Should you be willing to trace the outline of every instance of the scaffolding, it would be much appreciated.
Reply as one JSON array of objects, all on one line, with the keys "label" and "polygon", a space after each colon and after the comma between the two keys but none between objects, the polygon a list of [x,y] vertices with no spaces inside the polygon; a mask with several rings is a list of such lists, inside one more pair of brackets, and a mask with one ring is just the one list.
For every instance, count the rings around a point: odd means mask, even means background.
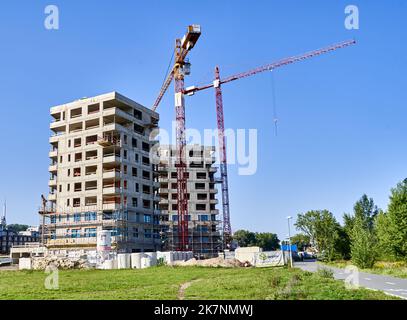
[{"label": "scaffolding", "polygon": [[39,212],[41,217],[40,237],[41,243],[49,249],[96,249],[97,239],[97,232],[103,230],[110,230],[112,235],[112,248],[118,252],[126,251],[128,243],[128,211],[126,208],[115,210],[104,210],[101,208],[97,210],[76,211],[71,213],[63,212],[57,212],[51,208],[41,208]]}]

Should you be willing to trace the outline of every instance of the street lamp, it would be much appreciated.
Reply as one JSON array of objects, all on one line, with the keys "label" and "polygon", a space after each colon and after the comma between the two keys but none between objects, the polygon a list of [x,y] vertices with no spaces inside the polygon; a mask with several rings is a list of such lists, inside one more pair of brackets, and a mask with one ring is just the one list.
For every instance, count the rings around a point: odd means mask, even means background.
[{"label": "street lamp", "polygon": [[292,216],[288,216],[287,218],[288,226],[288,233],[289,247],[290,263],[291,269],[293,266],[292,252],[291,247],[291,242],[290,225],[290,221],[292,218]]}]

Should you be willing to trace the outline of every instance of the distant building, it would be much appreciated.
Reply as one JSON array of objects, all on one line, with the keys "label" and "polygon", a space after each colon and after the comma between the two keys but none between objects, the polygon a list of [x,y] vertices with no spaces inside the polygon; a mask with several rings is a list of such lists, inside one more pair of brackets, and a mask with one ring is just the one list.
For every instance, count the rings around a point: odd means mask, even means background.
[{"label": "distant building", "polygon": [[30,226],[32,227],[27,228],[27,230],[18,232],[18,235],[25,236],[29,236],[37,238],[39,238],[39,229],[38,225],[37,227]]},{"label": "distant building", "polygon": [[6,220],[6,203],[4,203],[3,212],[0,225],[0,254],[8,254],[12,246],[20,245],[24,245],[28,243],[37,242],[39,241],[39,236],[38,227],[31,227],[24,231],[17,233],[11,230],[8,230]]}]

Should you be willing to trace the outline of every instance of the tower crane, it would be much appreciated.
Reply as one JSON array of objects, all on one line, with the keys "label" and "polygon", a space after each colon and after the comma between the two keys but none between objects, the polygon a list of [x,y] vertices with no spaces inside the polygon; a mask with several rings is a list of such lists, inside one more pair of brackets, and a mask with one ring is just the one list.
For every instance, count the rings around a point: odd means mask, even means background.
[{"label": "tower crane", "polygon": [[308,52],[304,54],[287,58],[243,72],[232,75],[222,79],[220,78],[219,67],[215,67],[215,80],[211,83],[200,86],[192,86],[184,89],[184,76],[190,74],[190,63],[186,58],[188,53],[195,45],[201,34],[201,29],[199,25],[189,25],[186,33],[182,39],[176,39],[175,46],[175,58],[174,65],[164,81],[157,98],[151,110],[156,111],[165,93],[173,80],[175,79],[175,100],[176,122],[176,153],[178,214],[178,250],[188,250],[188,219],[187,221],[188,210],[187,189],[185,149],[186,142],[185,131],[185,106],[184,95],[194,95],[196,92],[211,88],[215,88],[217,122],[220,159],[220,165],[222,189],[223,225],[223,231],[224,241],[226,245],[230,244],[232,232],[230,220],[228,182],[226,150],[226,140],[224,134],[224,120],[223,103],[221,85],[227,83],[240,79],[255,75],[267,71],[271,71],[278,68],[324,54],[333,51],[356,44],[356,40],[350,40],[339,43],[320,49]]},{"label": "tower crane", "polygon": [[212,87],[215,89],[218,138],[220,161],[220,167],[222,190],[223,227],[223,238],[227,247],[230,243],[232,233],[230,221],[229,198],[227,169],[226,146],[226,140],[224,134],[224,120],[223,103],[221,85],[230,82],[247,77],[255,75],[262,72],[269,71],[297,62],[298,62],[327,53],[332,51],[350,46],[355,44],[356,40],[349,40],[300,55],[287,58],[243,72],[229,76],[223,79],[220,78],[219,66],[215,66],[215,80],[211,83],[201,86],[192,86],[185,89],[184,93],[187,95],[192,95],[196,92],[204,90]]},{"label": "tower crane", "polygon": [[187,178],[187,170],[185,154],[186,139],[185,134],[185,121],[184,82],[184,76],[190,74],[190,64],[186,57],[189,52],[195,45],[201,34],[201,30],[200,25],[189,25],[187,31],[182,39],[176,39],[175,44],[175,57],[174,64],[164,82],[157,98],[152,108],[153,112],[156,110],[162,98],[173,80],[175,81],[175,101],[176,123],[176,162],[175,164],[177,172],[177,195],[178,227],[178,250],[183,251],[188,250],[188,221]]}]

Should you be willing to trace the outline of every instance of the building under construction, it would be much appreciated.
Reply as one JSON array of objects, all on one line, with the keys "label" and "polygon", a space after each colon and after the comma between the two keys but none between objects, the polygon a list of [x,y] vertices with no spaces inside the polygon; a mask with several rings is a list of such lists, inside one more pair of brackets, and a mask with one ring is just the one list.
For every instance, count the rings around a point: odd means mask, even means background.
[{"label": "building under construction", "polygon": [[[197,256],[201,258],[205,258],[217,256],[219,251],[222,251],[222,244],[220,230],[219,210],[215,207],[218,203],[216,197],[217,191],[215,184],[219,182],[215,178],[215,174],[218,169],[212,165],[215,163],[215,147],[196,145],[189,145],[186,147],[187,185],[188,213],[187,219],[188,225],[188,246],[186,249],[192,251]],[[175,146],[160,146],[159,151],[160,161],[159,168],[159,177],[160,187],[159,191],[160,199],[159,207],[161,212],[161,223],[164,236],[164,249],[169,250],[176,250],[179,246],[177,186],[176,155],[176,150]]]},{"label": "building under construction", "polygon": [[159,185],[156,166],[150,162],[149,151],[158,142],[150,139],[150,132],[158,127],[159,117],[157,113],[115,92],[98,96],[79,100],[51,108],[52,121],[50,127],[53,133],[49,140],[51,147],[49,154],[51,161],[49,168],[50,176],[49,185],[50,191],[47,199],[43,196],[43,205],[40,210],[41,222],[41,240],[49,249],[58,250],[96,249],[97,231],[111,230],[112,246],[117,252],[133,252],[154,251],[160,249],[158,197],[157,193]]}]

